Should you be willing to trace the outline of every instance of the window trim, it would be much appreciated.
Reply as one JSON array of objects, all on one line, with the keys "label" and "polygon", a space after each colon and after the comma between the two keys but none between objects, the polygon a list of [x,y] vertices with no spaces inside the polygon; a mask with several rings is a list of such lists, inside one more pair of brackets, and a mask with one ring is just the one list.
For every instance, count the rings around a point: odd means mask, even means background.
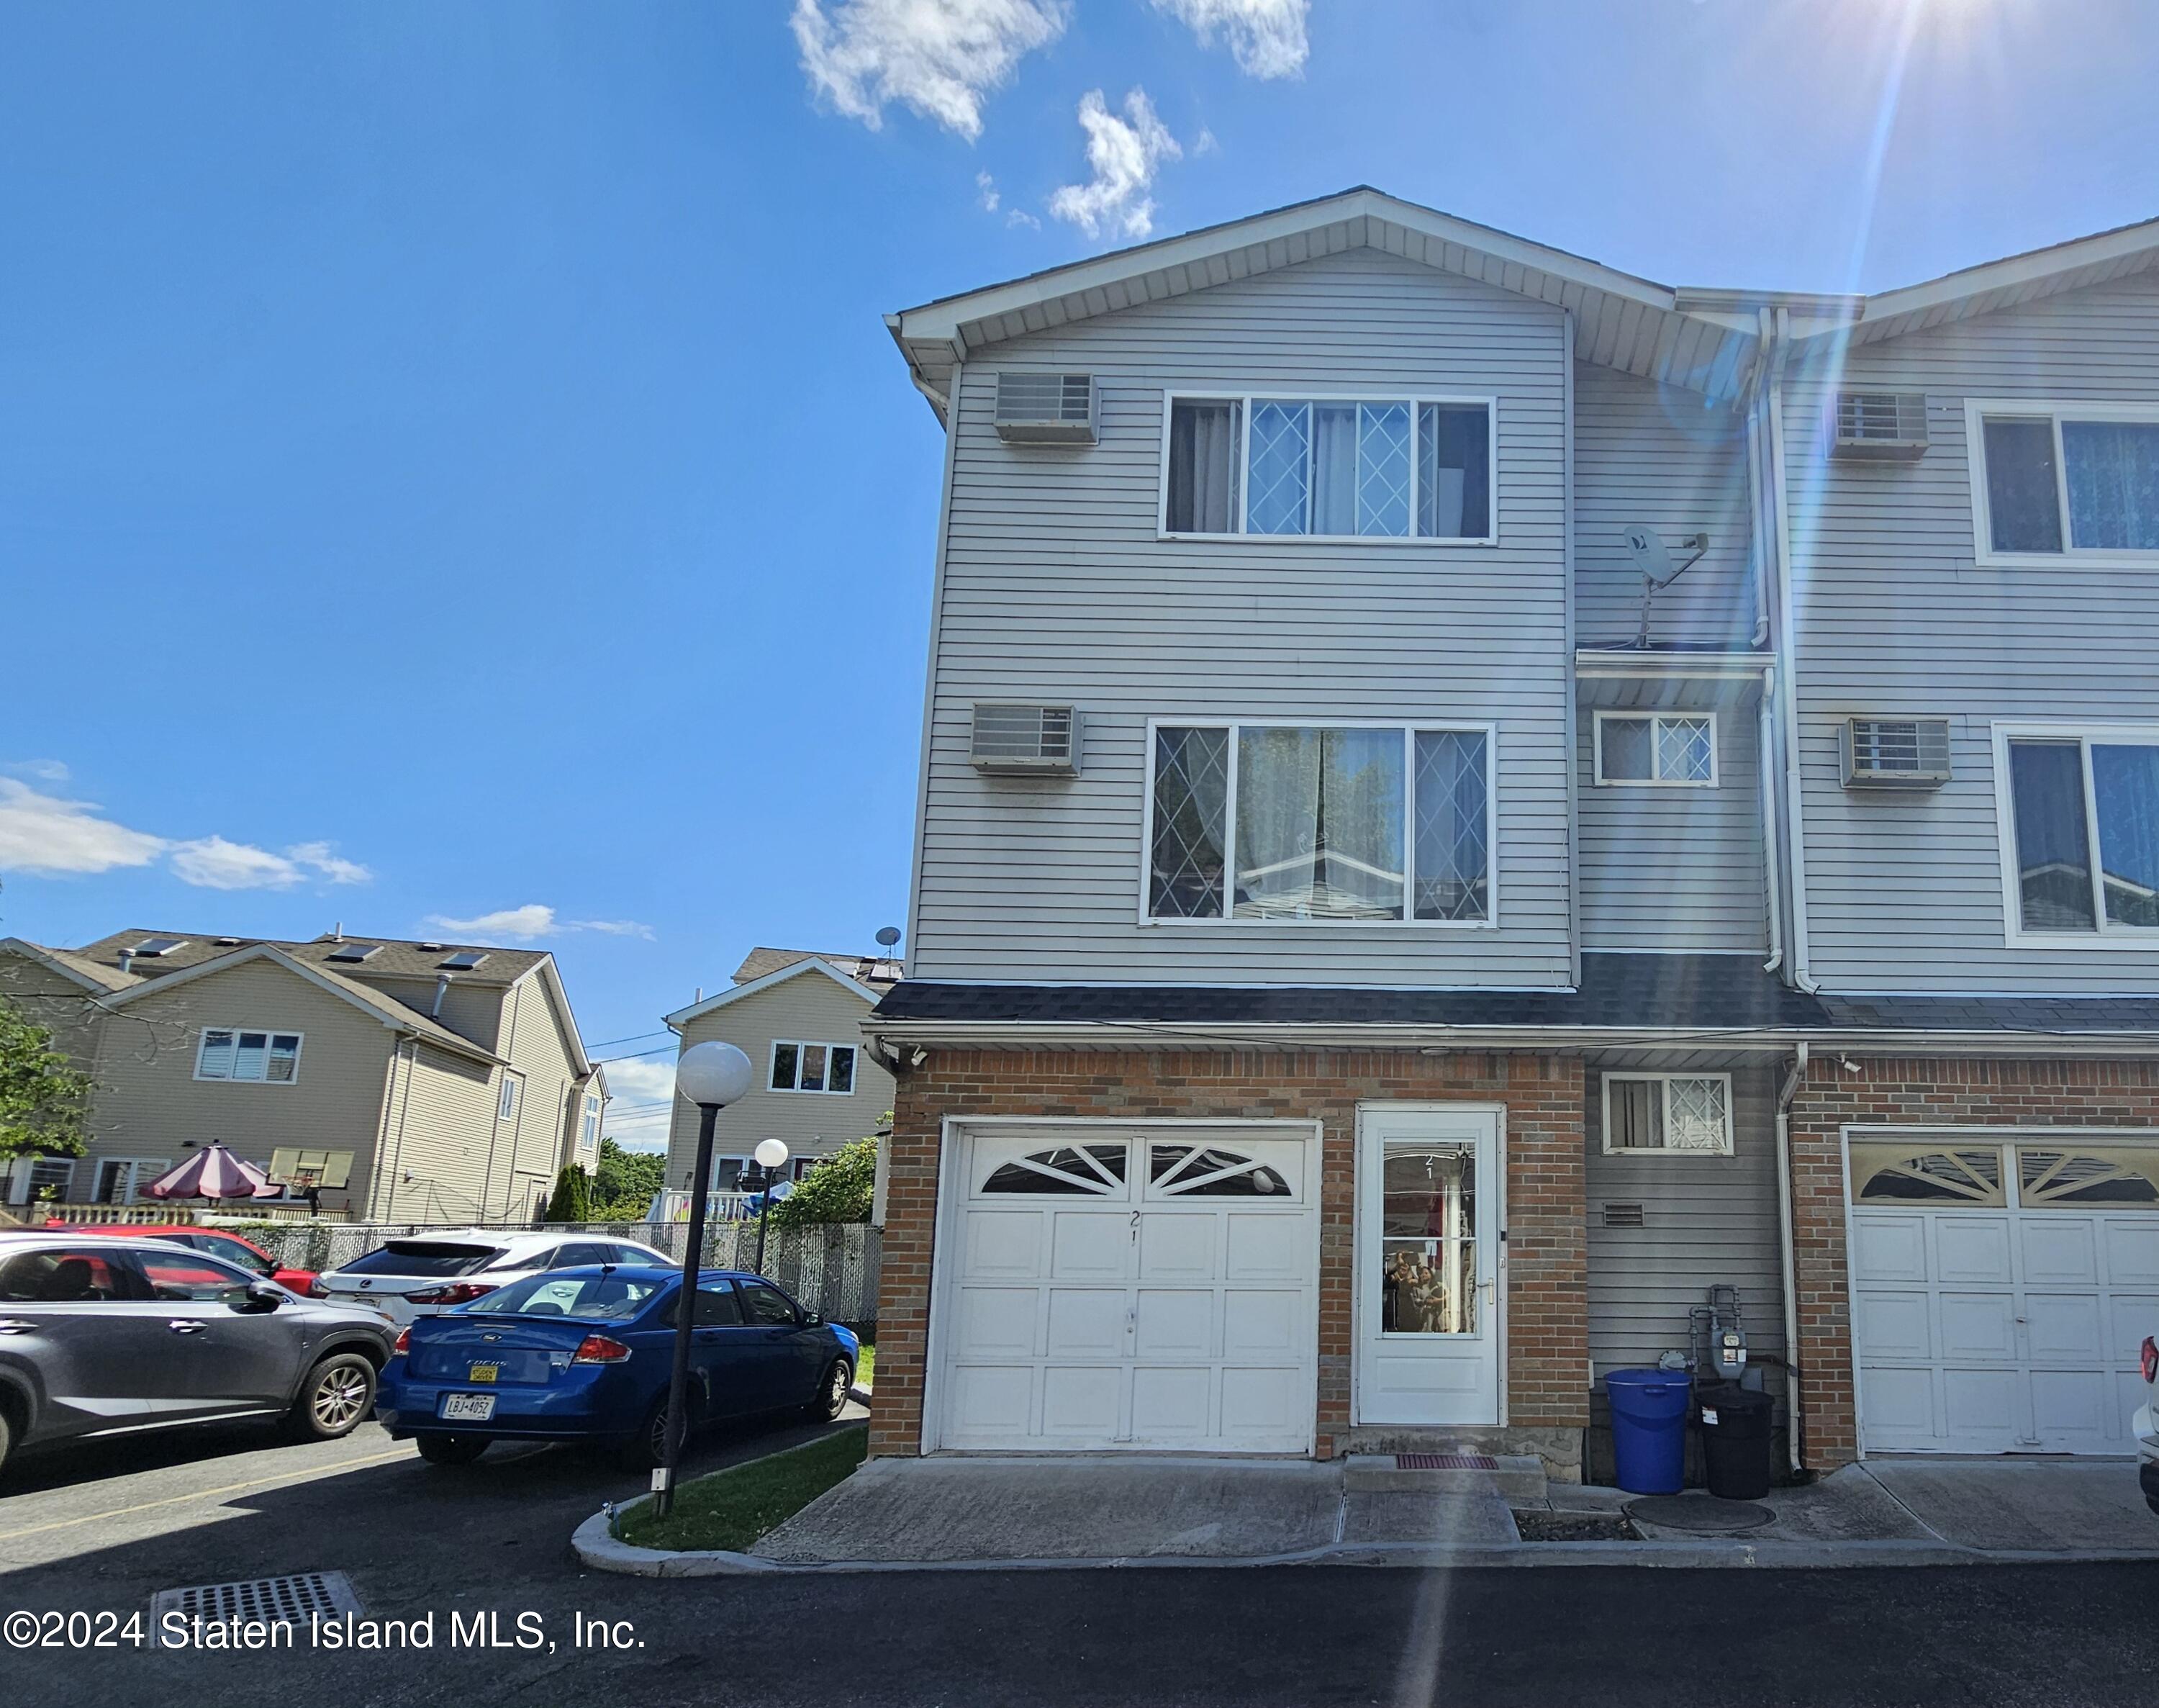
[{"label": "window trim", "polygon": [[[1601,787],[1637,788],[1716,789],[1721,784],[1720,748],[1721,732],[1718,715],[1713,709],[1696,712],[1668,709],[1651,712],[1596,710],[1593,714],[1592,737],[1593,786]],[[1642,722],[1651,725],[1651,753],[1653,769],[1661,752],[1656,726],[1667,722],[1706,722],[1709,727],[1710,773],[1706,779],[1665,778],[1610,778],[1604,774],[1602,732],[1608,722]]]},{"label": "window trim", "polygon": [[[2076,547],[2072,542],[2065,450],[2062,430],[2063,419],[2159,425],[2159,402],[2131,403],[2049,398],[1968,397],[1965,401],[1967,471],[1974,528],[1975,566],[1978,567],[2057,567],[2069,562],[2092,562],[2119,567],[2159,567],[2159,551],[2133,548]],[[2063,549],[2058,552],[1996,552],[1992,549],[1983,425],[1988,417],[2048,420],[2053,436],[2058,516]]]},{"label": "window trim", "polygon": [[[1639,1157],[1732,1158],[1736,1153],[1736,1119],[1732,1073],[1636,1070],[1609,1070],[1600,1074],[1600,1141],[1603,1154],[1618,1157]],[[1670,1089],[1665,1093],[1666,1143],[1655,1147],[1618,1146],[1613,1142],[1610,1087],[1615,1083],[1658,1082],[1668,1085],[1671,1081],[1715,1080],[1722,1083],[1724,1106],[1723,1143],[1719,1149],[1705,1151],[1669,1145]]]},{"label": "window trim", "polygon": [[[1150,717],[1146,723],[1142,835],[1137,855],[1137,922],[1145,928],[1320,929],[1496,930],[1500,924],[1499,766],[1497,722],[1438,718],[1403,722],[1397,717],[1259,717],[1197,716]],[[1399,919],[1281,919],[1236,916],[1233,895],[1225,893],[1223,914],[1214,919],[1157,917],[1148,910],[1155,818],[1157,732],[1162,727],[1224,729],[1229,733],[1228,773],[1224,800],[1224,856],[1226,870],[1234,873],[1238,762],[1236,733],[1240,728],[1397,729],[1404,739],[1405,917]],[[1414,846],[1416,831],[1415,737],[1421,732],[1482,733],[1486,743],[1487,914],[1478,920],[1420,919],[1413,917]]]},{"label": "window trim", "polygon": [[[2091,743],[2159,746],[2159,724],[2052,720],[2004,720],[1991,724],[1997,836],[2006,945],[2010,947],[2146,952],[2159,950],[2159,930],[2108,924],[2101,882],[2098,811],[2091,769]],[[2090,861],[2096,929],[2091,932],[2049,932],[2026,929],[2022,924],[2012,781],[2009,763],[2009,743],[2022,739],[2079,742],[2082,753],[2088,856]]]},{"label": "window trim", "polygon": [[[297,1028],[245,1024],[204,1023],[198,1030],[198,1050],[192,1075],[195,1081],[222,1084],[293,1086],[299,1083],[299,1075],[304,1056],[305,1033]],[[236,1058],[239,1034],[250,1031],[265,1033],[265,1077],[260,1079],[243,1079],[233,1074],[206,1075],[202,1070],[207,1037],[211,1031],[232,1034],[233,1050]],[[281,1081],[269,1079],[267,1074],[270,1046],[267,1040],[277,1037],[293,1037],[298,1041],[293,1054],[293,1072],[291,1079]]]},{"label": "window trim", "polygon": [[505,1069],[498,1091],[497,1121],[513,1121],[518,1119],[522,1109],[525,1076],[513,1069]]},{"label": "window trim", "polygon": [[[815,1039],[780,1038],[771,1041],[769,1048],[764,1089],[773,1095],[799,1095],[844,1096],[853,1096],[859,1083],[860,1049],[857,1045]],[[831,1080],[831,1051],[845,1049],[855,1056],[848,1089],[838,1091],[829,1085],[805,1089],[800,1084],[801,1057],[797,1053],[795,1076],[798,1084],[784,1088],[773,1084],[778,1051],[782,1047],[793,1047],[799,1052],[806,1047],[815,1047],[827,1051],[826,1079]]]},{"label": "window trim", "polygon": [[[1307,390],[1292,386],[1256,391],[1164,388],[1161,409],[1157,526],[1158,540],[1211,542],[1230,541],[1297,546],[1316,544],[1414,546],[1440,549],[1488,548],[1499,545],[1500,481],[1499,451],[1499,394],[1457,394],[1372,389],[1349,391]],[[1412,531],[1406,535],[1253,534],[1248,531],[1249,458],[1252,406],[1256,401],[1312,403],[1407,404],[1411,411],[1410,514]],[[1418,509],[1419,459],[1416,444],[1417,411],[1424,405],[1482,406],[1487,413],[1488,532],[1482,536],[1422,536],[1414,531]],[[1178,532],[1168,529],[1168,485],[1172,411],[1178,403],[1233,403],[1240,406],[1236,529],[1228,533]]]}]

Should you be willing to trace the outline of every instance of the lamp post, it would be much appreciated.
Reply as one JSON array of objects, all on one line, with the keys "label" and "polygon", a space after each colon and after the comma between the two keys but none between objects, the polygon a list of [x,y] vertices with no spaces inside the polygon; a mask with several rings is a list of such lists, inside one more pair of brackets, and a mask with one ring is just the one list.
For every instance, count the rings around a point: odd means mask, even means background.
[{"label": "lamp post", "polygon": [[779,1170],[786,1163],[790,1152],[784,1141],[769,1138],[758,1143],[753,1156],[762,1201],[758,1218],[754,1271],[762,1276],[767,1216],[773,1201],[771,1193]]},{"label": "lamp post", "polygon": [[664,1520],[671,1512],[676,1473],[686,1435],[688,1372],[696,1290],[701,1271],[716,1116],[720,1108],[741,1098],[751,1086],[753,1074],[749,1058],[735,1045],[711,1040],[686,1050],[677,1062],[676,1089],[700,1108],[700,1124],[681,1289],[678,1299],[662,1460],[653,1476],[656,1515]]}]

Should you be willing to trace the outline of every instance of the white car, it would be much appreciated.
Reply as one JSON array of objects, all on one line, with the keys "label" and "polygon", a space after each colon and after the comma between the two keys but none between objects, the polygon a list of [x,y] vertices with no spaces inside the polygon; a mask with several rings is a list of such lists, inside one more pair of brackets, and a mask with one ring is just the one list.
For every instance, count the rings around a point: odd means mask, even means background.
[{"label": "white car", "polygon": [[2147,1335],[2141,1347],[2141,1370],[2147,1386],[2146,1402],[2132,1416],[2132,1429],[2137,1441],[2140,1487],[2151,1511],[2159,1514],[2159,1341]]},{"label": "white car", "polygon": [[625,1240],[576,1234],[468,1229],[393,1240],[349,1265],[318,1276],[313,1296],[373,1308],[392,1323],[402,1325],[421,1317],[435,1315],[541,1271],[598,1264],[678,1266],[677,1260],[650,1246]]}]

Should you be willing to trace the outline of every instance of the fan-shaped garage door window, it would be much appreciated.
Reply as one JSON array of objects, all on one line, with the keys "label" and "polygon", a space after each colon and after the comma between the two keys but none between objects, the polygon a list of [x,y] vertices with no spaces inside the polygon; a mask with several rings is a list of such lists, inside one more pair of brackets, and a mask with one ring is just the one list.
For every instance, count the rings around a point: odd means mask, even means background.
[{"label": "fan-shaped garage door window", "polygon": [[2001,1208],[2006,1204],[2001,1151],[1992,1148],[1921,1149],[1910,1145],[1876,1144],[1852,1146],[1852,1178],[1856,1201],[1864,1203],[1907,1203]]},{"label": "fan-shaped garage door window", "polygon": [[1243,1152],[1219,1147],[1179,1144],[1157,1145],[1151,1146],[1150,1195],[1158,1196],[1287,1198],[1291,1189],[1281,1174]]},{"label": "fan-shaped garage door window", "polygon": [[2159,1150],[2125,1147],[2062,1149],[2020,1146],[2017,1151],[2021,1203],[2027,1206],[2068,1205],[2159,1205]]},{"label": "fan-shaped garage door window", "polygon": [[1000,1165],[983,1183],[981,1193],[1000,1194],[1103,1195],[1122,1194],[1126,1186],[1127,1146],[1116,1143],[1054,1146],[1038,1151]]}]

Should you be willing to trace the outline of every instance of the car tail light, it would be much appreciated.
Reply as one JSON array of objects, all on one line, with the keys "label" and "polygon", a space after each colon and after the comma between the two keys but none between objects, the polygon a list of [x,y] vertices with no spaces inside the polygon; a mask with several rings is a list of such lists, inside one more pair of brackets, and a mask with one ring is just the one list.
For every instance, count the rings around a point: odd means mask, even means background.
[{"label": "car tail light", "polygon": [[624,1361],[631,1357],[631,1349],[622,1343],[605,1336],[594,1334],[585,1337],[577,1348],[572,1361],[576,1364],[612,1364]]},{"label": "car tail light", "polygon": [[2143,1341],[2140,1353],[2141,1373],[2147,1384],[2151,1384],[2159,1379],[2159,1342],[2148,1336]]},{"label": "car tail light", "polygon": [[331,1291],[318,1274],[307,1283],[306,1292],[308,1298],[326,1299],[331,1297]]},{"label": "car tail light", "polygon": [[416,1303],[452,1306],[465,1303],[496,1291],[496,1285],[466,1281],[445,1284],[406,1295],[410,1302]]},{"label": "car tail light", "polygon": [[410,1328],[406,1327],[401,1329],[396,1337],[392,1348],[394,1356],[409,1353],[411,1336]]}]

